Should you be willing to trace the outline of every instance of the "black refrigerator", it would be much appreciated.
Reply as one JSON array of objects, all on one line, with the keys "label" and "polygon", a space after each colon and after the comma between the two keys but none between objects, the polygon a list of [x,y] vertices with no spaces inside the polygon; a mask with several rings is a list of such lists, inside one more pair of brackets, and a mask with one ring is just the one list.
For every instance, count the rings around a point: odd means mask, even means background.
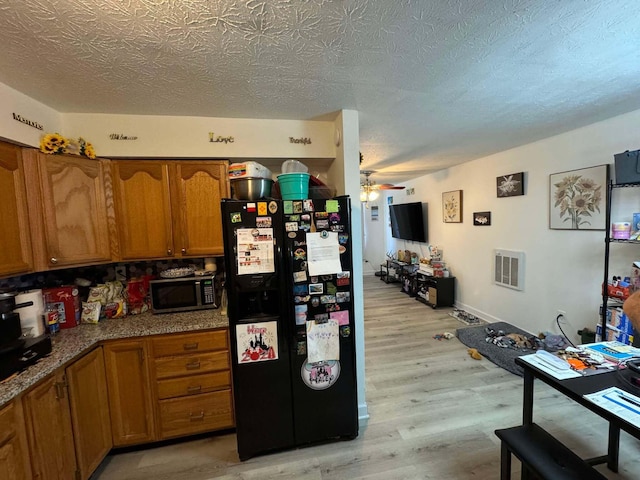
[{"label": "black refrigerator", "polygon": [[358,433],[354,315],[353,308],[352,258],[349,198],[345,196],[332,199],[287,200],[263,199],[253,201],[224,199],[221,203],[225,246],[225,287],[227,291],[238,452],[241,461],[263,453],[337,439],[354,439]]}]

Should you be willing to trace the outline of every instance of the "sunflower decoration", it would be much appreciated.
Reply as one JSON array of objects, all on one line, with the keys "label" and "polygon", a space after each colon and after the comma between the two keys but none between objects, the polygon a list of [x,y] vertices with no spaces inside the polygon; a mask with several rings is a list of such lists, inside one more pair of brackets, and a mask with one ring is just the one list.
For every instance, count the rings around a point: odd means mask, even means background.
[{"label": "sunflower decoration", "polygon": [[40,149],[43,153],[50,154],[60,154],[65,153],[66,149],[69,144],[69,140],[57,133],[47,134],[43,136],[40,142]]},{"label": "sunflower decoration", "polygon": [[78,141],[79,141],[80,149],[80,154],[85,156],[91,159],[95,159],[96,156],[95,151],[93,145],[89,142],[87,142],[84,138],[80,137]]},{"label": "sunflower decoration", "polygon": [[77,154],[85,156],[91,159],[95,159],[96,155],[95,150],[92,144],[81,137],[78,140],[68,139],[57,133],[43,135],[40,141],[40,151],[46,154]]}]

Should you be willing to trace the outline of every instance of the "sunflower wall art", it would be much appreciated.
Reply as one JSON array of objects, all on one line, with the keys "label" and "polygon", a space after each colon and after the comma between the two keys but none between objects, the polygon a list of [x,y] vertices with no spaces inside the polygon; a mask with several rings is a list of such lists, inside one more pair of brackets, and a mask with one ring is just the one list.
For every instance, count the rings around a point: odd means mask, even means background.
[{"label": "sunflower wall art", "polygon": [[72,154],[81,155],[93,159],[96,157],[95,151],[93,145],[81,137],[76,140],[67,138],[57,133],[50,133],[43,136],[40,141],[40,151],[46,154]]},{"label": "sunflower wall art", "polygon": [[608,179],[608,165],[602,165],[570,171],[551,174],[549,182],[550,207],[549,218],[549,228],[554,229],[583,230],[605,230],[606,226],[605,198]]}]

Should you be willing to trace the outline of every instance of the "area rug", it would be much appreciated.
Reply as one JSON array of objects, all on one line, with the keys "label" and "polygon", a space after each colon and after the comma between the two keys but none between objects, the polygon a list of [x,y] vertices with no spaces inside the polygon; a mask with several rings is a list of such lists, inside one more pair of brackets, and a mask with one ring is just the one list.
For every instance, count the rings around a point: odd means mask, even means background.
[{"label": "area rug", "polygon": [[508,323],[504,322],[496,322],[488,324],[457,329],[455,334],[461,342],[468,347],[477,349],[481,355],[495,364],[504,369],[519,376],[523,376],[523,372],[522,368],[515,364],[515,359],[519,356],[531,353],[535,353],[533,349],[519,348],[509,348],[501,347],[486,341],[487,335],[486,329],[490,328],[496,331],[503,331],[507,334],[512,333],[517,333],[530,338],[531,334]]}]

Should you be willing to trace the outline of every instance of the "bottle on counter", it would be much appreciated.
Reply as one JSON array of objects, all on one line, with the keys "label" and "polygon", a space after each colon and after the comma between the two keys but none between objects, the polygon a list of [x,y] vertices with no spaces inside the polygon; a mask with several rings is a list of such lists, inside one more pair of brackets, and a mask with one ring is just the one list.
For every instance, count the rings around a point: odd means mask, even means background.
[{"label": "bottle on counter", "polygon": [[60,328],[59,323],[59,314],[58,310],[56,306],[52,304],[47,304],[45,311],[45,326],[49,334],[53,336],[58,332]]}]

